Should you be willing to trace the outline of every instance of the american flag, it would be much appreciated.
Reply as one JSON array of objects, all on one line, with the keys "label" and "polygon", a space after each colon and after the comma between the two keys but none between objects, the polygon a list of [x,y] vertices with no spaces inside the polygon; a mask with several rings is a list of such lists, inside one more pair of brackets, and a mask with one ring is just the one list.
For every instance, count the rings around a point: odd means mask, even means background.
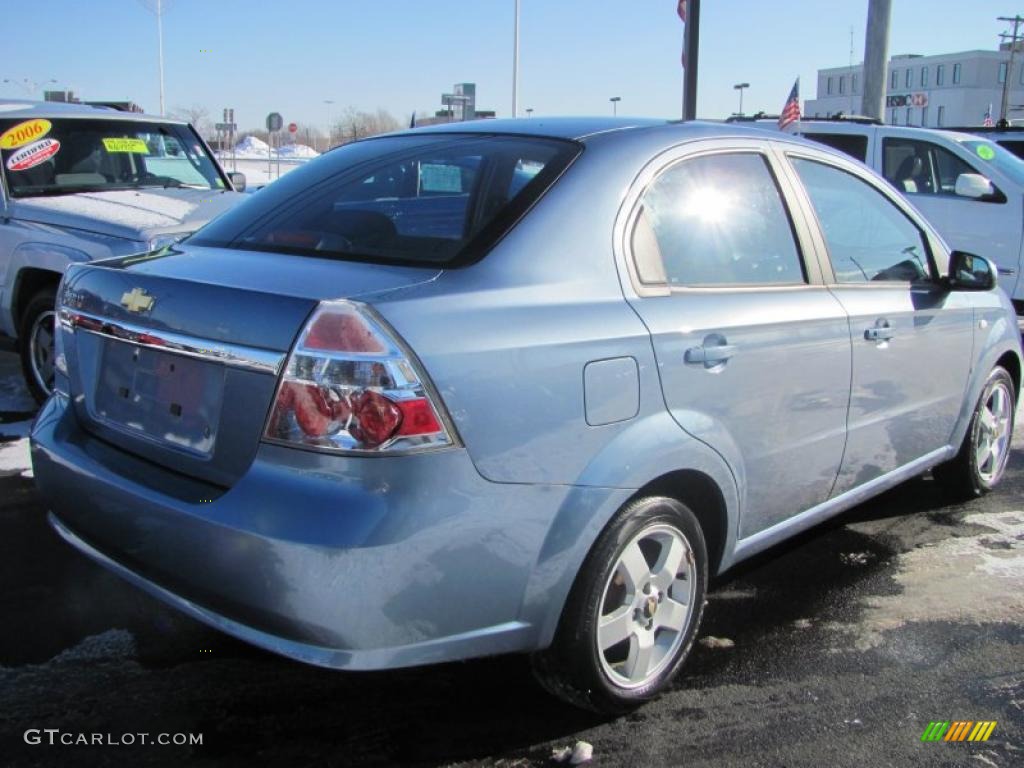
[{"label": "american flag", "polygon": [[994,123],[992,117],[992,105],[990,104],[984,116],[983,125],[985,127],[993,127]]},{"label": "american flag", "polygon": [[[688,0],[678,0],[677,7],[677,12],[685,27],[687,11]],[[681,58],[681,66],[685,69],[687,65],[686,38],[684,33]]]},{"label": "american flag", "polygon": [[801,115],[800,111],[799,96],[799,78],[797,78],[787,100],[779,117],[778,126],[780,130],[784,129],[791,124],[800,120]]}]

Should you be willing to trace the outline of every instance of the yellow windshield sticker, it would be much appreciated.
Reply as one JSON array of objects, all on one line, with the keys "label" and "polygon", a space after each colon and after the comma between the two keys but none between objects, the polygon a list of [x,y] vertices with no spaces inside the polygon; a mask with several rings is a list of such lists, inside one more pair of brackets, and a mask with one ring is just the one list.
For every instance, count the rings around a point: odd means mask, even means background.
[{"label": "yellow windshield sticker", "polygon": [[103,138],[102,141],[105,148],[108,153],[124,153],[149,154],[148,146],[144,140],[135,138]]},{"label": "yellow windshield sticker", "polygon": [[12,149],[17,148],[44,137],[51,129],[51,122],[45,119],[33,119],[15,125],[0,135],[0,149]]}]

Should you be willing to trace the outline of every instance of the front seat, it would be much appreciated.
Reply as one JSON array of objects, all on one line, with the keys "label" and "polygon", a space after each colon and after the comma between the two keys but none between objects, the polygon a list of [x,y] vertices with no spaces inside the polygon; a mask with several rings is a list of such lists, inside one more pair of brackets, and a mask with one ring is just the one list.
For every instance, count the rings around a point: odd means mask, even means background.
[{"label": "front seat", "polygon": [[931,185],[927,176],[925,159],[919,155],[915,154],[904,159],[898,168],[894,180],[894,184],[905,193],[924,193],[931,192]]}]

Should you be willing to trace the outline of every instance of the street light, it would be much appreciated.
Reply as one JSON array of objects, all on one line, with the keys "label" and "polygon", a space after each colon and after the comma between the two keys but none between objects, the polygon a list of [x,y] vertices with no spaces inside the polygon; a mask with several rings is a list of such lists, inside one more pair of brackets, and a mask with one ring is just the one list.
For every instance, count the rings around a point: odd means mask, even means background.
[{"label": "street light", "polygon": [[525,111],[527,115],[528,118],[531,117],[534,110],[533,108],[526,108]]},{"label": "street light", "polygon": [[733,86],[735,90],[739,90],[739,108],[738,115],[743,117],[743,91],[751,86],[749,83],[738,83]]},{"label": "street light", "polygon": [[609,97],[609,101],[612,103],[613,109],[613,116],[617,115],[617,105],[621,100],[620,96]]}]

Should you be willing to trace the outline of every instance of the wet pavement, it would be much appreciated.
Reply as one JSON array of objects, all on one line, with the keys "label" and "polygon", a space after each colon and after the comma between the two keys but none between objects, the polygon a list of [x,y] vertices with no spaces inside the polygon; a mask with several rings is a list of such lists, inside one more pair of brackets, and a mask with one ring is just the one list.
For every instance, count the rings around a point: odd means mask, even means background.
[{"label": "wet pavement", "polygon": [[[179,615],[94,565],[62,543],[45,524],[45,512],[26,469],[29,403],[19,388],[13,354],[0,355],[0,765],[454,765],[549,766],[551,750],[583,739],[594,745],[594,765],[783,766],[907,765],[1024,766],[1024,438],[1021,420],[1008,475],[996,493],[966,505],[948,506],[930,478],[915,480],[735,569],[712,586],[701,637],[732,640],[696,645],[686,670],[668,694],[627,717],[604,718],[573,710],[549,698],[531,680],[526,659],[511,657],[387,673],[337,673],[299,665],[253,649]],[[202,746],[69,745],[25,744],[25,730],[46,728],[125,741],[124,734],[202,734]],[[995,720],[998,724],[986,743],[921,743],[920,736],[931,720]]]}]

